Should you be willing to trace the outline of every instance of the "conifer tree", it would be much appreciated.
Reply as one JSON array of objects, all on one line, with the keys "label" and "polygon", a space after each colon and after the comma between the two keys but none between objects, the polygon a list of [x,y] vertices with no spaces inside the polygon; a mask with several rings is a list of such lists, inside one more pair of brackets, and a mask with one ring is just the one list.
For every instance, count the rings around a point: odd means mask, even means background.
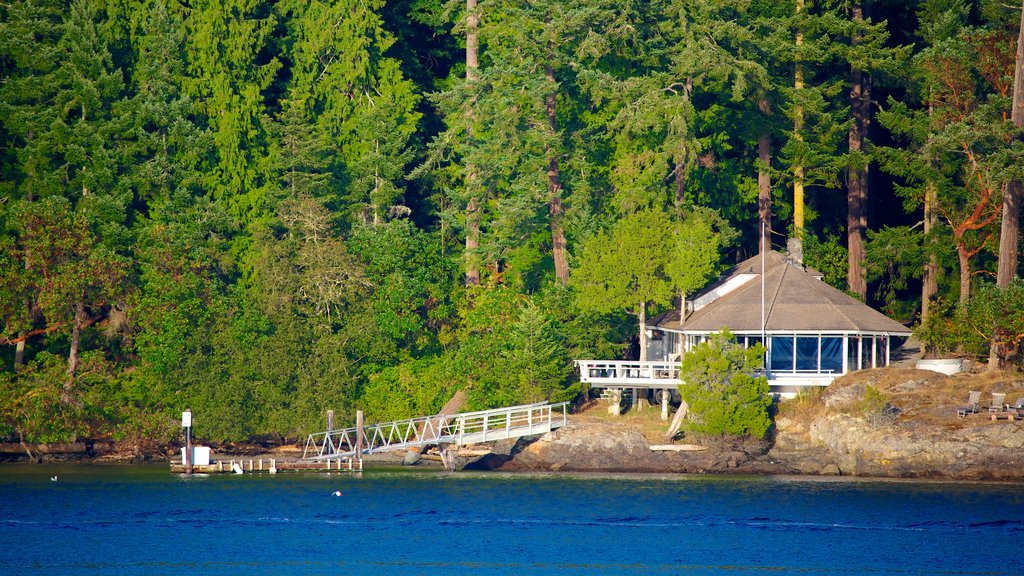
[{"label": "conifer tree", "polygon": [[[356,221],[379,223],[388,218],[410,213],[403,203],[405,168],[411,160],[410,139],[416,131],[420,115],[416,110],[418,99],[410,82],[404,78],[397,61],[384,55],[395,40],[385,29],[379,13],[384,2],[356,2],[349,0],[319,0],[312,2],[285,1],[276,7],[287,25],[289,72],[288,97],[279,120],[291,133],[285,153],[297,154],[296,131],[306,131],[303,156],[308,167],[313,168],[312,157],[324,158],[321,146],[328,145],[337,159],[333,163],[317,161],[316,172],[331,176],[333,190],[321,189],[320,194],[334,193],[339,206],[344,206]],[[294,160],[280,158],[285,164]]]},{"label": "conifer tree", "polygon": [[190,76],[185,92],[193,97],[208,120],[213,136],[216,158],[213,168],[207,175],[205,185],[215,198],[225,202],[233,216],[247,228],[269,214],[268,195],[272,179],[268,159],[268,141],[264,124],[266,114],[265,94],[280,67],[278,59],[268,53],[276,20],[268,4],[260,0],[200,0],[193,4],[185,21],[187,62]]}]

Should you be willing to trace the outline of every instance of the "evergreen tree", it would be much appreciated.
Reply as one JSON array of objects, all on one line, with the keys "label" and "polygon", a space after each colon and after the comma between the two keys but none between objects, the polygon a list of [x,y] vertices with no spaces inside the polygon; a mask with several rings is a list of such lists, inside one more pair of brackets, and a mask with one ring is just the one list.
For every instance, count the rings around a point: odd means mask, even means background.
[{"label": "evergreen tree", "polygon": [[[416,110],[418,99],[410,82],[404,78],[397,61],[384,55],[395,40],[384,28],[379,13],[384,3],[379,0],[370,3],[347,0],[318,0],[314,2],[283,1],[277,8],[287,23],[290,67],[289,95],[282,122],[293,131],[287,153],[296,153],[294,130],[309,130],[306,155],[319,156],[321,144],[331,143],[337,163],[329,168],[340,182],[335,206],[345,209],[356,222],[379,223],[391,217],[409,215],[409,209],[403,205],[405,166],[413,159],[409,144],[421,115]],[[325,174],[325,166],[316,170]]]},{"label": "evergreen tree", "polygon": [[265,95],[280,67],[278,59],[269,53],[271,36],[277,21],[268,4],[260,0],[201,0],[192,5],[185,23],[185,38],[189,77],[185,92],[195,98],[212,131],[216,157],[212,170],[206,174],[205,186],[216,198],[225,201],[231,213],[247,229],[270,213],[269,188],[273,181],[268,162],[268,141],[264,124],[266,112]]},{"label": "evergreen tree", "polygon": [[208,162],[212,144],[210,134],[197,125],[196,107],[191,98],[183,93],[182,86],[187,79],[183,57],[182,20],[169,10],[164,0],[153,0],[140,7],[138,30],[134,40],[137,55],[130,88],[133,96],[115,105],[115,115],[122,118],[117,128],[120,162],[126,167],[118,185],[133,193],[136,205],[156,220],[178,190],[197,193],[201,190],[203,171],[209,169]]}]

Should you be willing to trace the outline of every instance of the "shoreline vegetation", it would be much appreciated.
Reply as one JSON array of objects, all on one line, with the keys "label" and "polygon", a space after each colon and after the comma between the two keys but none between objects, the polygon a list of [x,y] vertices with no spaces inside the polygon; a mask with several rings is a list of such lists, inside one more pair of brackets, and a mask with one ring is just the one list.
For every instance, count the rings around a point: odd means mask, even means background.
[{"label": "shoreline vegetation", "polygon": [[[670,341],[652,327],[669,311],[696,314],[700,295],[736,264],[784,249],[790,261],[914,331],[926,356],[970,359],[997,371],[1024,365],[1024,300],[1019,235],[1024,149],[1024,0],[869,2],[558,1],[434,0],[176,2],[172,1],[7,0],[0,5],[0,437],[26,447],[111,438],[129,459],[165,453],[186,408],[201,416],[196,428],[215,448],[246,439],[306,437],[332,409],[338,422],[353,422],[359,409],[371,423],[436,413],[456,392],[465,391],[467,410],[579,399],[587,391],[572,370],[574,360],[671,358]],[[828,456],[812,464],[844,473],[885,473],[895,460],[865,447],[828,444],[843,426],[902,427],[917,406],[906,402],[893,425],[876,413],[868,420],[832,405],[804,432],[789,432],[787,413],[770,429],[768,385],[752,362],[766,355],[718,345],[731,364],[719,371],[718,349],[703,356],[703,378],[682,379],[690,432],[771,436],[769,454],[794,437],[795,448],[826,446]],[[859,396],[864,409],[892,402],[902,392],[879,390]],[[84,453],[109,458],[107,443],[85,442]],[[953,405],[962,401],[958,390],[935,392]],[[525,449],[513,461],[525,466],[532,452]],[[929,470],[907,464],[906,475]]]},{"label": "shoreline vegetation", "polygon": [[[737,438],[685,436],[664,440],[666,424],[660,421],[658,408],[631,409],[618,418],[608,415],[604,401],[592,401],[571,417],[568,426],[542,436],[499,444],[488,450],[471,451],[460,460],[466,470],[493,470],[503,472],[557,472],[667,474],[690,473],[787,475],[966,480],[1024,481],[1024,421],[992,417],[986,403],[993,392],[1006,394],[1007,402],[1024,396],[1024,374],[1006,372],[947,376],[917,369],[889,368],[857,372],[839,379],[829,388],[776,405],[773,431],[765,441]],[[37,452],[44,462],[168,462],[181,452],[178,446],[152,450],[119,450],[119,445],[107,440],[54,446]],[[216,445],[214,459],[245,461],[298,458],[302,449],[297,444],[262,443]],[[956,409],[966,401],[970,389],[982,392],[983,400],[978,413],[958,418]],[[404,453],[365,456],[365,467],[400,465]],[[16,459],[11,443],[0,445],[0,457],[5,461],[26,461],[24,452]],[[418,466],[441,466],[427,455]]]}]

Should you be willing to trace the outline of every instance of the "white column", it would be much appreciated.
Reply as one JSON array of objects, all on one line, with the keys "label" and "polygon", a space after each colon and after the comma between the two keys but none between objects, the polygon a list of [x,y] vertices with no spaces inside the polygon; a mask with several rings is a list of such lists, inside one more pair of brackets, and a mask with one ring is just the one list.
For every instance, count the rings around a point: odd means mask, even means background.
[{"label": "white column", "polygon": [[848,360],[849,354],[849,334],[844,334],[842,342],[843,342],[842,349],[842,373],[845,374],[849,372],[849,364]]}]

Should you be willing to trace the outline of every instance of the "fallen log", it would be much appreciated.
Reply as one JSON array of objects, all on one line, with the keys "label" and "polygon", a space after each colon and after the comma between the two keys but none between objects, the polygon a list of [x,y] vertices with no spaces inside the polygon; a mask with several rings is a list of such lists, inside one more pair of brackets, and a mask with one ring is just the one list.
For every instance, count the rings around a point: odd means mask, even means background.
[{"label": "fallen log", "polygon": [[[458,413],[466,403],[468,398],[465,390],[459,390],[453,395],[436,416],[436,420],[430,419],[434,425],[439,425],[442,417]],[[418,446],[409,448],[403,460],[403,465],[414,465],[421,459],[425,447]],[[426,423],[417,435],[417,439],[422,436],[426,428]]]}]

